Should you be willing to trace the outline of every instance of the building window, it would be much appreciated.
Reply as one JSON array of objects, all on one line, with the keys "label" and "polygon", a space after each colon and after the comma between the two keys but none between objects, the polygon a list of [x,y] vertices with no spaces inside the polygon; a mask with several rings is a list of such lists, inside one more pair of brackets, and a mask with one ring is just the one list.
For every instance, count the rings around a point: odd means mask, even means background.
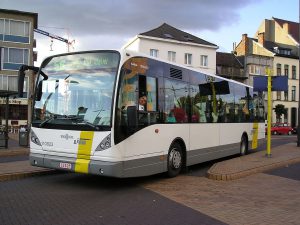
[{"label": "building window", "polygon": [[172,51],[168,51],[168,60],[172,62],[176,62],[176,52]]},{"label": "building window", "polygon": [[150,49],[150,56],[158,58],[156,57],[158,57],[158,52],[160,52],[156,49]]},{"label": "building window", "polygon": [[277,100],[281,100],[281,91],[277,91]]},{"label": "building window", "polygon": [[292,79],[296,79],[296,66],[292,66]]},{"label": "building window", "polygon": [[2,54],[4,55],[3,62],[3,70],[17,70],[19,69],[21,65],[25,64],[28,65],[29,63],[29,50],[27,49],[9,48],[3,48],[4,53]]},{"label": "building window", "polygon": [[[7,90],[14,91],[18,91],[18,78],[17,76],[9,75],[0,75],[0,90]],[[25,94],[24,96],[27,96],[28,88],[28,77],[25,77],[24,82],[24,88],[23,90]]]},{"label": "building window", "polygon": [[288,101],[288,91],[285,91],[284,94],[284,100],[287,101]]},{"label": "building window", "polygon": [[30,22],[24,21],[15,20],[7,19],[0,19],[0,40],[5,41],[23,43],[29,43],[30,29]]},{"label": "building window", "polygon": [[[4,34],[4,19],[0,19],[0,35],[3,34]],[[3,40],[2,38],[1,40]]]},{"label": "building window", "polygon": [[284,65],[284,75],[287,76],[288,76],[289,72],[289,65]]},{"label": "building window", "polygon": [[261,72],[262,68],[260,66],[256,65],[250,65],[249,68],[249,72],[250,74],[261,75]]},{"label": "building window", "polygon": [[204,67],[207,67],[208,65],[208,56],[206,55],[201,55],[201,64],[200,65]]},{"label": "building window", "polygon": [[291,92],[292,96],[290,97],[292,97],[292,101],[296,101],[296,86],[292,86],[292,94]]},{"label": "building window", "polygon": [[250,72],[249,73],[251,74],[260,75],[260,68],[256,65],[250,65],[249,68]]},{"label": "building window", "polygon": [[280,76],[281,74],[281,64],[278,63],[277,66],[277,76]]},{"label": "building window", "polygon": [[184,64],[189,65],[193,64],[192,63],[192,54],[188,53],[185,53],[185,57]]}]

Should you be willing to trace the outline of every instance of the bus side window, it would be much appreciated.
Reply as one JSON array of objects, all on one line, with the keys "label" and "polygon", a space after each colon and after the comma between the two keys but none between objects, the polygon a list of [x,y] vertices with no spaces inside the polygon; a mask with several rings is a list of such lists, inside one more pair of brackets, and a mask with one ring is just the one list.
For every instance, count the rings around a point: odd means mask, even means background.
[{"label": "bus side window", "polygon": [[139,126],[142,127],[152,124],[156,124],[158,116],[157,107],[157,78],[140,75],[139,78],[139,96],[138,105],[139,105],[138,109],[139,113],[138,114],[138,118]]},{"label": "bus side window", "polygon": [[165,79],[165,87],[164,91],[165,95],[165,122],[168,123],[184,123],[188,122],[188,118],[189,98],[189,87],[187,83],[175,80]]}]

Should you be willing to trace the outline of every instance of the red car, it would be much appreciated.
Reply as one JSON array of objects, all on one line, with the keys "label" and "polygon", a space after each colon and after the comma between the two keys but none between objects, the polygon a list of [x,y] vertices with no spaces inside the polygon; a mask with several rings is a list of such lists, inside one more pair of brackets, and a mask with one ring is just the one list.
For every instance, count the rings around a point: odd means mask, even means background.
[{"label": "red car", "polygon": [[[291,135],[293,131],[293,129],[289,124],[285,123],[276,123],[272,124],[271,130],[271,134],[277,135],[278,134],[284,134]],[[266,133],[267,133],[267,128],[265,129]]]}]

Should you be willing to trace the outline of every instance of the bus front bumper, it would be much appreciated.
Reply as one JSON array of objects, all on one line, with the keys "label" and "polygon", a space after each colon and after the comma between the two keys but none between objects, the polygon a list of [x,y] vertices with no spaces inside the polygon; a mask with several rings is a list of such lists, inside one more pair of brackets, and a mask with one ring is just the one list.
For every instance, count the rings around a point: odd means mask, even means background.
[{"label": "bus front bumper", "polygon": [[54,156],[34,153],[30,153],[30,164],[34,166],[41,167],[50,168],[54,169],[74,172],[83,173],[93,174],[97,175],[113,177],[123,177],[123,162],[112,162],[96,160],[79,159],[59,156]]}]

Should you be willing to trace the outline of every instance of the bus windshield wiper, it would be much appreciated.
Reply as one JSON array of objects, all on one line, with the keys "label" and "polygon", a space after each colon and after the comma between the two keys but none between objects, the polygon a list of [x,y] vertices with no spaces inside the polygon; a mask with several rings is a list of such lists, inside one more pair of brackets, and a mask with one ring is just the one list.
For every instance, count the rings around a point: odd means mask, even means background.
[{"label": "bus windshield wiper", "polygon": [[71,117],[64,115],[53,115],[51,116],[47,119],[40,123],[39,127],[42,127],[46,124],[52,121],[53,120],[58,119],[63,120],[73,118],[73,116]]},{"label": "bus windshield wiper", "polygon": [[65,116],[64,119],[69,120],[74,120],[78,123],[77,124],[83,125],[87,125],[97,130],[99,130],[99,127],[96,125],[85,120],[80,116],[74,115],[68,115],[70,116]]},{"label": "bus windshield wiper", "polygon": [[87,125],[97,130],[99,130],[99,128],[96,124],[95,126],[94,124],[84,120],[81,120],[83,121],[79,121],[81,122],[76,124],[85,125]]},{"label": "bus windshield wiper", "polygon": [[40,123],[39,127],[41,128],[42,127],[46,124],[57,118],[57,115],[54,115],[52,116]]}]

